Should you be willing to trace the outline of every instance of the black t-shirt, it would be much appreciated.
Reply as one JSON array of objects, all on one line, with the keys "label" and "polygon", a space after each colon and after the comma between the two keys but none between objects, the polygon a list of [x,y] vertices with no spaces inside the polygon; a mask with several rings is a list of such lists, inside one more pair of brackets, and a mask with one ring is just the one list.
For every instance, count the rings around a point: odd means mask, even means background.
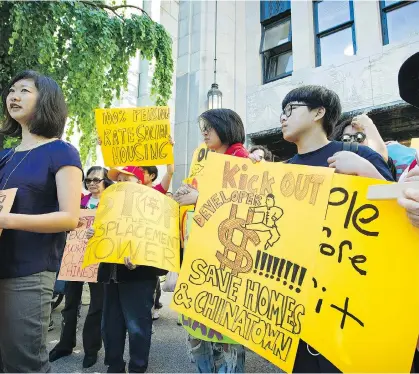
[{"label": "black t-shirt", "polygon": [[[287,163],[302,165],[328,167],[327,159],[336,153],[343,150],[343,142],[331,141],[330,143],[314,151],[303,154],[297,154],[287,161]],[[366,146],[359,145],[357,154],[361,157],[369,161],[386,180],[390,181],[394,181],[390,171],[388,165],[381,156],[370,148]]]},{"label": "black t-shirt", "polygon": [[[294,366],[293,373],[337,373],[341,371],[336,367],[322,355],[317,353],[315,349],[309,346],[302,340],[300,341]],[[343,142],[333,141],[325,146],[309,153],[301,154],[297,154],[286,162],[288,163],[302,165],[328,167],[327,159],[336,153],[343,150]],[[370,162],[385,179],[389,181],[394,181],[388,165],[380,155],[368,147],[359,145],[357,154]]]}]

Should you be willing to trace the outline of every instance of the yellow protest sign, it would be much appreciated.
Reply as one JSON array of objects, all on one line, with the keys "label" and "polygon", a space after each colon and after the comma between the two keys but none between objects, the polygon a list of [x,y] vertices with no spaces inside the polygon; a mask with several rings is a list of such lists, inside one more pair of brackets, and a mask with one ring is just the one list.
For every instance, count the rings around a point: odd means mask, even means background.
[{"label": "yellow protest sign", "polygon": [[93,283],[97,282],[98,264],[94,264],[82,269],[82,264],[87,244],[86,233],[89,228],[92,227],[96,214],[96,210],[80,209],[80,219],[78,227],[67,234],[67,239],[61,263],[60,271],[58,276],[58,280],[89,282]]},{"label": "yellow protest sign", "polygon": [[380,182],[370,179],[335,174],[322,238],[318,247],[316,265],[309,277],[313,291],[310,296],[301,337],[344,372],[410,372],[419,331],[419,246],[418,233],[409,222],[403,209],[394,201],[370,201],[366,199],[368,186]]},{"label": "yellow protest sign", "polygon": [[332,169],[269,163],[252,164],[251,160],[210,153],[203,175],[200,180],[200,193],[187,248],[171,306],[178,312],[235,341],[248,347],[287,371],[292,370],[301,331],[308,291],[313,286],[305,274],[315,258],[323,224],[333,173]]},{"label": "yellow protest sign", "polygon": [[195,178],[203,175],[203,170],[204,172],[205,165],[207,158],[209,152],[211,152],[204,142],[202,143],[194,152],[191,163],[188,177],[191,178]]},{"label": "yellow protest sign", "polygon": [[131,165],[136,166],[149,166],[173,163],[173,148],[169,141],[170,131],[170,115],[168,107],[140,107],[134,108],[95,109],[95,116],[98,135],[101,140],[101,147],[105,165],[110,167]]},{"label": "yellow protest sign", "polygon": [[153,189],[139,184],[128,182],[122,182],[108,187],[102,195],[94,224],[95,233],[88,243],[83,263],[83,267],[100,262],[124,264],[124,257],[130,257],[132,263],[139,265],[144,265],[178,272],[180,267],[179,234],[179,206],[175,201]]},{"label": "yellow protest sign", "polygon": [[[0,193],[0,213],[8,213],[10,212],[14,202],[15,196],[16,198],[17,188],[11,188],[13,189],[1,190]],[[2,233],[3,229],[0,228],[0,236]]]}]

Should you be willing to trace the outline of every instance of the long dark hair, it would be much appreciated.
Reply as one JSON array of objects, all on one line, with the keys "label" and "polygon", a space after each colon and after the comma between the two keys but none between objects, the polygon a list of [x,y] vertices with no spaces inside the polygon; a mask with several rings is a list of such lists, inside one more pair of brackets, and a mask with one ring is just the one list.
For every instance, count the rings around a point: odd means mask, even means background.
[{"label": "long dark hair", "polygon": [[61,138],[63,134],[68,112],[63,93],[59,86],[53,79],[30,70],[26,70],[16,75],[5,88],[2,94],[2,103],[5,116],[5,121],[2,129],[0,129],[0,134],[16,137],[21,137],[22,131],[20,124],[9,115],[6,100],[12,86],[17,82],[23,79],[29,79],[33,80],[37,89],[39,94],[33,118],[29,121],[28,126],[30,133],[50,139],[56,137]]},{"label": "long dark hair", "polygon": [[244,144],[245,140],[245,130],[240,116],[232,110],[228,109],[211,109],[201,114],[200,118],[200,125],[201,131],[205,131],[211,128],[215,130],[222,144],[230,146],[236,143]]}]

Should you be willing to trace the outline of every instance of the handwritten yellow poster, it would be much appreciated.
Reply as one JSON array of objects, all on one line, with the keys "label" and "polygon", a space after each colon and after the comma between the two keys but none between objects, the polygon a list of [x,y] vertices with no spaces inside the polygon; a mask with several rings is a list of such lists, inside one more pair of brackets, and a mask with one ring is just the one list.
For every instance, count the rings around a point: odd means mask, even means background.
[{"label": "handwritten yellow poster", "polygon": [[[1,190],[0,193],[0,213],[8,213],[10,212],[14,202],[15,196],[16,198],[17,188],[11,188],[13,189]],[[0,236],[2,233],[3,229],[0,228]]]},{"label": "handwritten yellow poster", "polygon": [[88,240],[86,238],[87,230],[92,227],[95,218],[96,210],[80,209],[80,219],[78,227],[67,234],[67,239],[61,263],[60,271],[58,277],[59,280],[74,281],[89,282],[93,283],[97,282],[98,264],[94,264],[82,269],[83,260]]},{"label": "handwritten yellow poster", "polygon": [[307,281],[312,289],[302,332],[302,338],[344,372],[410,372],[419,331],[419,240],[418,231],[408,222],[405,211],[398,205],[396,200],[381,201],[370,201],[366,199],[368,185],[381,183],[371,179],[335,174],[321,241],[317,248],[316,265]]},{"label": "handwritten yellow poster", "polygon": [[124,257],[130,257],[132,263],[139,265],[144,265],[178,272],[180,267],[179,230],[179,206],[175,201],[153,189],[142,185],[129,182],[122,182],[108,187],[102,195],[94,224],[95,234],[89,241],[87,246],[83,264],[83,268],[89,265],[101,262],[124,264]]},{"label": "handwritten yellow poster", "polygon": [[306,273],[315,258],[323,224],[333,173],[332,169],[269,163],[253,164],[250,160],[210,153],[199,186],[200,193],[187,248],[171,306],[178,312],[235,341],[248,347],[285,370],[292,371],[294,361],[302,328],[308,291],[313,287]]},{"label": "handwritten yellow poster", "polygon": [[95,116],[98,135],[101,140],[101,147],[105,165],[110,167],[131,165],[138,166],[149,166],[173,163],[173,148],[169,141],[170,131],[170,115],[168,107],[140,107],[134,108],[95,109]]}]

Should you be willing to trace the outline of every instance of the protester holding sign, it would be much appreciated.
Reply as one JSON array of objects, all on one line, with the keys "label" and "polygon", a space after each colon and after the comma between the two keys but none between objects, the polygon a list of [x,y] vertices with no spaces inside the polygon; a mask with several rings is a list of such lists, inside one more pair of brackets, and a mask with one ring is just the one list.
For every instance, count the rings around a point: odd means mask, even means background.
[{"label": "protester holding sign", "polygon": [[[293,90],[287,94],[282,103],[283,112],[281,116],[282,131],[285,140],[294,143],[297,147],[298,153],[287,162],[301,165],[331,167],[335,168],[337,173],[384,179],[392,181],[392,177],[385,161],[379,154],[367,147],[360,145],[357,154],[345,151],[342,142],[328,140],[341,114],[341,106],[339,97],[335,92],[320,86],[304,86]],[[340,372],[333,364],[307,344],[300,341],[293,372],[299,373],[312,372]]]},{"label": "protester holding sign", "polygon": [[[381,155],[386,162],[394,180],[398,180],[398,175],[395,162],[389,155],[388,149],[375,124],[367,114],[363,114],[361,115],[347,119],[343,121],[335,127],[332,137],[335,140],[350,143],[362,144],[369,147]],[[409,148],[405,147],[404,148],[409,152]]]},{"label": "protester holding sign", "polygon": [[24,71],[12,79],[5,89],[2,99],[5,121],[1,130],[2,135],[20,136],[22,140],[18,147],[0,152],[0,190],[14,188],[18,189],[15,201],[10,214],[0,212],[0,229],[4,229],[0,242],[2,257],[0,264],[0,349],[5,372],[50,372],[50,367],[46,345],[53,287],[65,240],[65,232],[76,228],[79,216],[80,186],[82,175],[80,158],[76,149],[68,143],[61,140],[67,117],[67,107],[61,90],[54,80],[33,71]]},{"label": "protester holding sign", "polygon": [[[158,276],[165,275],[168,271],[148,266],[137,266],[132,263],[129,257],[124,257],[124,265],[105,263],[99,264],[98,281],[104,283],[104,301],[102,327],[102,332],[105,350],[105,363],[108,367],[108,373],[125,372],[124,351],[125,347],[126,333],[128,331],[130,346],[130,353],[129,372],[143,372],[147,371],[152,331],[152,309],[154,302],[154,294]],[[132,166],[127,166],[122,169],[113,169],[108,173],[109,179],[120,182],[144,184],[144,173],[140,167]]]},{"label": "protester holding sign", "polygon": [[[168,190],[170,186],[174,171],[174,164],[167,164],[167,171],[162,180],[158,185],[152,185],[158,176],[158,170],[156,166],[141,166],[144,173],[144,184],[164,194],[168,194]],[[161,293],[161,287],[160,278],[157,278],[157,283],[156,288],[154,305],[152,315],[153,320],[156,320],[160,318],[160,314],[159,311],[163,306],[160,301]],[[171,146],[174,146],[174,142],[169,135],[169,142]]]},{"label": "protester holding sign", "polygon": [[[214,152],[239,157],[246,158],[250,155],[243,145],[245,138],[245,131],[241,118],[233,111],[229,109],[213,109],[205,112],[200,116],[200,129],[205,142],[208,148]],[[189,335],[189,340],[191,352],[197,366],[198,371],[202,373],[227,372],[245,373],[245,351],[243,346],[238,344],[227,344],[201,340],[196,336]],[[196,204],[198,197],[198,191],[189,185],[183,185],[176,193],[174,198],[181,205],[191,205]]]},{"label": "protester holding sign", "polygon": [[[63,320],[60,341],[49,353],[49,361],[53,362],[61,358],[72,354],[73,349],[76,345],[76,333],[78,317],[78,311],[82,296],[84,282],[72,281],[66,282],[65,297],[65,306],[62,312]],[[83,362],[83,367],[88,368],[94,365],[97,361],[98,352],[101,348],[102,344],[101,327],[103,300],[103,284],[89,282],[90,296],[90,304],[83,330],[83,344],[85,355]],[[99,166],[93,166],[86,172],[87,176],[84,181],[84,188],[90,192],[82,198],[80,204],[82,209],[96,209],[99,203],[100,197],[104,190],[114,183],[107,176],[107,169]]]}]

